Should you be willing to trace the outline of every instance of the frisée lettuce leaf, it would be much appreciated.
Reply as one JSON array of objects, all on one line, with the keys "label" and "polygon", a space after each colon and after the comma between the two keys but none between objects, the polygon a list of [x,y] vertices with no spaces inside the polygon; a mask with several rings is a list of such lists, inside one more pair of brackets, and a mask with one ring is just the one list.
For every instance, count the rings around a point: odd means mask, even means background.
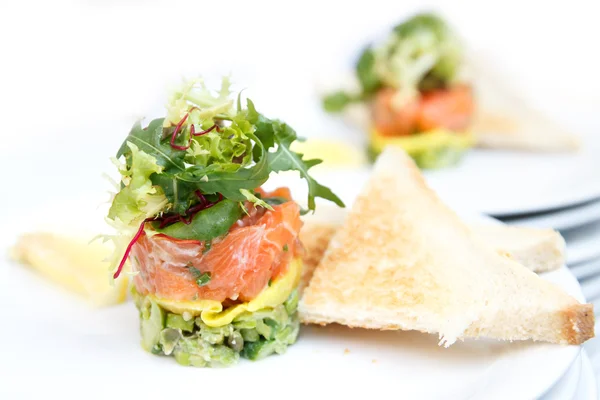
[{"label": "fris\u00e9e lettuce leaf", "polygon": [[160,187],[154,186],[150,178],[151,174],[162,173],[163,167],[157,164],[157,159],[141,150],[136,145],[131,142],[126,143],[130,161],[125,169],[121,169],[122,179],[124,186],[115,196],[109,211],[108,217],[112,219],[119,218],[121,222],[128,224],[139,224],[143,220],[157,213],[166,206],[168,201]]}]

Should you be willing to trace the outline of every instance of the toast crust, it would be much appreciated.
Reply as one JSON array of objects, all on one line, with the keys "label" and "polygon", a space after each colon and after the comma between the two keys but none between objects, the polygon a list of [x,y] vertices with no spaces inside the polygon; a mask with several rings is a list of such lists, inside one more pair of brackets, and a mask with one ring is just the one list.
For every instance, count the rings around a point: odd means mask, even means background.
[{"label": "toast crust", "polygon": [[[595,338],[593,317],[594,313],[592,304],[578,304],[568,307],[562,311],[560,317],[562,326],[560,338],[556,343],[567,345],[579,345],[590,339]],[[365,321],[361,322],[349,320],[345,321],[337,318],[330,318],[323,316],[311,315],[301,317],[301,322],[306,325],[311,324],[323,326],[331,324],[341,324],[353,328],[357,328],[386,331],[387,330],[402,330],[407,328],[399,324],[374,321]],[[457,340],[463,340],[467,338],[476,339],[484,337],[482,330],[476,327],[471,327]],[[523,337],[515,336],[507,336],[501,339],[510,341],[517,340],[523,340]],[[412,329],[424,333],[433,334],[438,333],[427,330]]]},{"label": "toast crust", "polygon": [[580,304],[567,308],[564,312],[565,325],[564,324],[561,336],[565,338],[565,343],[573,345],[578,345],[590,339],[595,337],[594,328],[594,312],[592,304]]}]

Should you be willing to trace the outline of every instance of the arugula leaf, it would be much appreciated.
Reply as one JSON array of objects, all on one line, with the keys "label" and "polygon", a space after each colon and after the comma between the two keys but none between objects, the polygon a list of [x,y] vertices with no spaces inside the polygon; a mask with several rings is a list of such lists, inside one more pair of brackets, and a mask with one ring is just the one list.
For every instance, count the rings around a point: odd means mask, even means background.
[{"label": "arugula leaf", "polygon": [[262,200],[271,206],[283,204],[291,200],[284,197],[268,197]]},{"label": "arugula leaf", "polygon": [[[253,124],[256,128],[254,134],[262,144],[265,150],[267,151],[275,146],[275,141],[273,129],[272,122],[261,114],[257,112],[255,107],[253,103],[250,99],[247,99],[247,106],[248,110],[247,115],[248,121]],[[257,158],[255,153],[255,159]]]},{"label": "arugula leaf", "polygon": [[372,48],[368,47],[363,51],[356,64],[356,72],[363,89],[363,93],[368,94],[373,93],[381,86],[381,82],[375,68],[376,57]]},{"label": "arugula leaf", "polygon": [[136,122],[117,153],[117,157],[125,156],[129,166],[130,162],[131,152],[128,147],[127,142],[135,144],[139,149],[155,158],[158,165],[162,166],[165,170],[169,170],[173,169],[182,171],[185,170],[184,160],[185,152],[174,149],[170,146],[170,138],[163,138],[163,123],[164,119],[156,119],[151,121],[146,128],[142,128],[140,120]]},{"label": "arugula leaf", "polygon": [[306,160],[302,159],[303,155],[290,150],[291,143],[297,139],[297,134],[288,124],[275,120],[271,120],[269,129],[272,130],[274,140],[277,145],[276,151],[268,153],[269,166],[271,170],[277,172],[294,170],[299,172],[301,177],[307,181],[308,187],[308,206],[309,210],[315,210],[315,198],[319,197],[333,202],[340,207],[346,207],[341,199],[328,188],[322,185],[309,175],[309,169],[314,166],[319,164],[323,161],[318,159]]},{"label": "arugula leaf", "polygon": [[342,111],[345,107],[354,102],[361,100],[363,96],[357,95],[353,95],[343,91],[339,91],[331,94],[327,96],[323,99],[323,107],[325,111],[333,113]]},{"label": "arugula leaf", "polygon": [[224,199],[211,207],[197,213],[189,224],[181,222],[177,222],[161,229],[157,222],[153,223],[154,229],[171,237],[181,239],[191,239],[203,241],[207,241],[226,234],[234,223],[241,217],[242,213],[239,203],[230,200]]},{"label": "arugula leaf", "polygon": [[196,199],[194,192],[196,190],[196,186],[192,183],[185,182],[180,180],[177,173],[164,172],[160,174],[153,174],[151,177],[152,183],[157,186],[161,187],[170,205],[169,210],[179,214],[184,214]]},{"label": "arugula leaf", "polygon": [[[267,155],[261,142],[257,140],[255,147],[259,149],[259,159],[253,166],[246,168],[240,168],[234,172],[228,171],[213,165],[195,174],[200,175],[208,179],[200,179],[197,186],[205,193],[219,193],[228,198],[238,201],[242,201],[246,198],[238,190],[243,189],[252,190],[264,184],[268,179],[270,172]],[[194,166],[189,170],[194,171]]]}]

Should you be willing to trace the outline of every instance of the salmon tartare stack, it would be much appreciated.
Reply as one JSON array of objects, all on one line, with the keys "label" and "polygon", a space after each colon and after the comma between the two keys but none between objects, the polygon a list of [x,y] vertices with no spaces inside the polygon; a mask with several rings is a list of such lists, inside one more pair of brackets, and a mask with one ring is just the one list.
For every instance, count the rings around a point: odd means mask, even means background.
[{"label": "salmon tartare stack", "polygon": [[[132,275],[132,294],[139,312],[142,349],[157,355],[173,356],[178,363],[188,366],[207,367],[233,365],[242,357],[255,361],[275,353],[282,354],[296,341],[299,330],[297,289],[302,273],[301,214],[315,209],[315,198],[319,197],[344,206],[337,196],[310,176],[309,169],[321,160],[304,160],[302,155],[289,150],[297,137],[295,131],[282,121],[270,119],[259,113],[249,98],[242,107],[241,95],[233,96],[229,80],[224,78],[218,91],[210,91],[202,80],[189,81],[170,95],[164,118],[155,119],[143,128],[140,121],[134,125],[119,150],[114,161],[121,175],[121,182],[112,200],[107,220],[118,231],[112,238],[116,246],[110,273],[115,280],[125,273]],[[308,183],[307,210],[295,202],[288,188],[282,187],[269,191],[263,188],[271,173],[294,170]]]}]

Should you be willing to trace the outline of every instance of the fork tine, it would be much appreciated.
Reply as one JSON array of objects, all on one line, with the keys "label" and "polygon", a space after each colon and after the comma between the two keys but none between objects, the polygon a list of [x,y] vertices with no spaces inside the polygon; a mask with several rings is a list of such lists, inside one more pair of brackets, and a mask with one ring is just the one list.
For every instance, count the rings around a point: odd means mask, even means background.
[{"label": "fork tine", "polygon": [[596,313],[600,312],[600,276],[594,276],[594,277],[583,281],[581,284],[582,291],[586,301],[590,302],[590,301],[594,303],[594,309]]},{"label": "fork tine", "polygon": [[575,276],[580,281],[591,277],[596,275],[600,275],[600,259],[596,259],[586,262],[570,267],[570,270]]}]

